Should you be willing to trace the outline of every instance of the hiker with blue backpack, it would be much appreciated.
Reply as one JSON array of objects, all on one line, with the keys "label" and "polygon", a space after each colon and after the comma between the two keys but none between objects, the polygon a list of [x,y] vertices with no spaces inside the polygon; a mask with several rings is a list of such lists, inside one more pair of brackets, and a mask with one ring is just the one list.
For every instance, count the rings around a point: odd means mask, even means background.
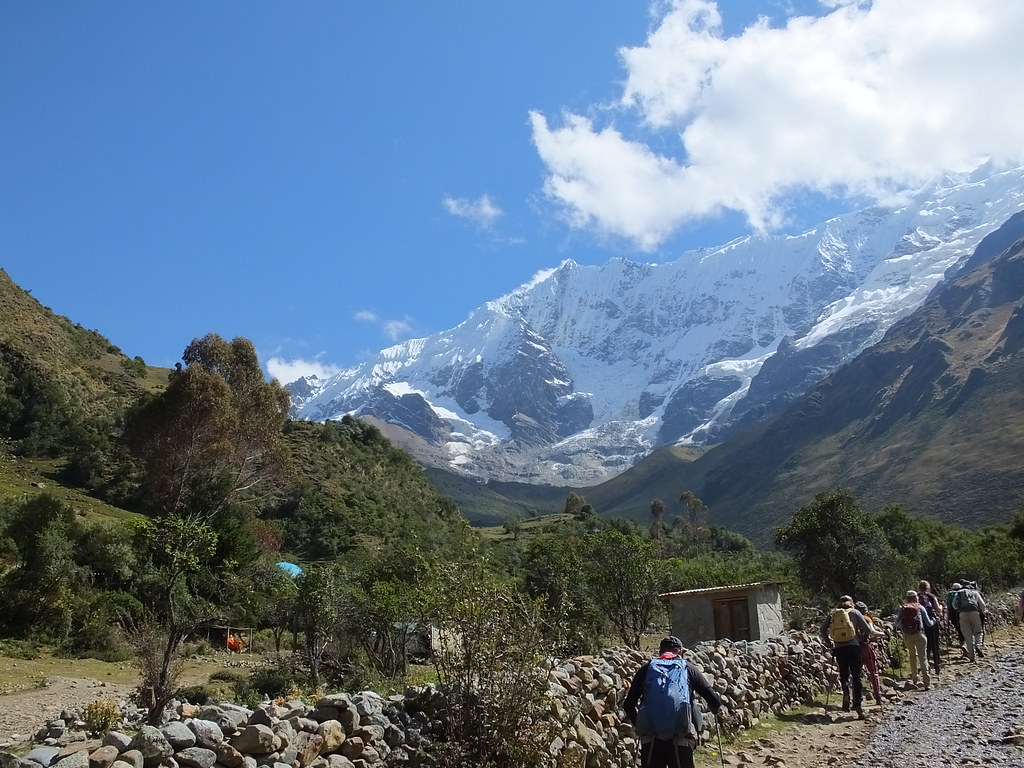
[{"label": "hiker with blue backpack", "polygon": [[930,688],[930,679],[927,652],[928,644],[927,629],[933,626],[934,622],[927,609],[920,603],[918,592],[910,589],[906,594],[905,602],[897,612],[893,623],[895,628],[902,633],[904,644],[907,649],[912,683],[917,686],[919,671],[925,691]]},{"label": "hiker with blue backpack", "polygon": [[862,705],[863,694],[861,644],[868,642],[871,635],[871,629],[860,612],[855,609],[852,597],[845,595],[840,598],[836,607],[824,617],[820,630],[820,635],[826,647],[830,647],[837,664],[843,697],[842,708],[846,713],[853,708],[860,720],[866,718]]},{"label": "hiker with blue backpack", "polygon": [[700,712],[694,694],[704,699],[714,714],[721,708],[721,699],[694,664],[682,658],[683,648],[681,641],[676,636],[668,636],[661,641],[658,656],[641,666],[632,679],[623,708],[641,740],[641,765],[645,768],[694,768],[693,752],[697,744],[699,733]]}]

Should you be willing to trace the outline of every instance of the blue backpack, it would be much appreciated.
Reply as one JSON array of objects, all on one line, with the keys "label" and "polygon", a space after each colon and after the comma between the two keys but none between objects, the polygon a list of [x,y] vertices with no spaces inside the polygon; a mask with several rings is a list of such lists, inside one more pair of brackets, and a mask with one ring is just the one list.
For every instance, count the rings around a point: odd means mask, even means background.
[{"label": "blue backpack", "polygon": [[654,658],[649,664],[645,679],[642,705],[638,711],[636,729],[638,733],[664,740],[671,740],[678,736],[691,737],[695,736],[691,715],[690,686],[685,660],[677,658]]}]

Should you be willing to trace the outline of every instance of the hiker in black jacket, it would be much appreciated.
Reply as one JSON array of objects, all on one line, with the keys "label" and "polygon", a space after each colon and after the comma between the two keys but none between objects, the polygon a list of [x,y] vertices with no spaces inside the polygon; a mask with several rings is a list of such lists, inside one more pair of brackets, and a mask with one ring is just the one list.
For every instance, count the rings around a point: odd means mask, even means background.
[{"label": "hiker in black jacket", "polygon": [[[640,734],[641,744],[641,767],[646,768],[694,768],[693,750],[696,746],[698,733],[695,725],[691,733],[677,735],[671,740],[656,738],[652,735]],[[712,712],[716,713],[722,705],[718,695],[708,684],[703,675],[690,661],[684,661],[691,698],[690,706],[691,714],[698,716],[697,702],[692,699],[694,693],[700,695],[708,704]],[[642,709],[646,679],[650,661],[639,668],[633,677],[623,707],[628,718],[636,727],[638,715],[638,705]],[[661,640],[658,658],[682,658],[683,648],[681,641],[674,635]]]},{"label": "hiker in black jacket", "polygon": [[[862,667],[860,643],[869,640],[871,630],[861,613],[855,609],[851,596],[845,595],[840,598],[836,609],[826,615],[820,629],[820,635],[826,648],[830,648],[837,663],[843,696],[842,711],[850,711],[851,703],[859,719],[865,719],[866,715],[862,707]],[[844,619],[844,624],[847,618],[850,625],[848,637],[839,633],[840,619]],[[853,695],[851,700],[851,681]]]}]

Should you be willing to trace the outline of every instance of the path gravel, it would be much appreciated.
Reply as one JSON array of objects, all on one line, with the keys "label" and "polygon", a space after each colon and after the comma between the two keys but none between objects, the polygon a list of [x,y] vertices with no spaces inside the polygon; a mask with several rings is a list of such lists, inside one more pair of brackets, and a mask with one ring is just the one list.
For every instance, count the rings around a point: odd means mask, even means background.
[{"label": "path gravel", "polygon": [[897,768],[973,765],[1024,766],[1024,651],[1016,650],[978,664],[978,669],[942,688],[935,689],[907,699],[875,728],[861,764]]}]

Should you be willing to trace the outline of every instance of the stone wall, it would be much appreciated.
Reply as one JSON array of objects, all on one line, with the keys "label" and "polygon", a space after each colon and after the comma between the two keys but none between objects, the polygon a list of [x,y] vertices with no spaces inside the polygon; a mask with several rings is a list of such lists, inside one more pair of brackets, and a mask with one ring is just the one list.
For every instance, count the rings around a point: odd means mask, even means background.
[{"label": "stone wall", "polygon": [[[91,741],[73,712],[63,721],[49,723],[37,734],[37,745],[24,758],[0,752],[0,768],[179,768],[375,768],[379,766],[416,766],[428,764],[426,748],[441,732],[444,697],[430,685],[408,688],[404,695],[384,698],[373,692],[331,694],[310,705],[298,700],[281,704],[267,703],[253,710],[227,703],[201,707],[178,704],[163,727],[140,726],[132,736],[117,730]],[[724,702],[717,719],[705,718],[704,742],[735,734],[812,697],[834,679],[834,667],[820,640],[810,632],[793,632],[755,642],[732,643],[727,641],[701,644],[686,654],[703,671]],[[638,742],[621,709],[632,675],[649,656],[629,648],[615,648],[597,655],[550,663],[548,670],[551,714],[560,731],[550,745],[550,767],[617,768],[635,765]],[[1014,621],[1012,599],[993,600],[991,627]]]}]

